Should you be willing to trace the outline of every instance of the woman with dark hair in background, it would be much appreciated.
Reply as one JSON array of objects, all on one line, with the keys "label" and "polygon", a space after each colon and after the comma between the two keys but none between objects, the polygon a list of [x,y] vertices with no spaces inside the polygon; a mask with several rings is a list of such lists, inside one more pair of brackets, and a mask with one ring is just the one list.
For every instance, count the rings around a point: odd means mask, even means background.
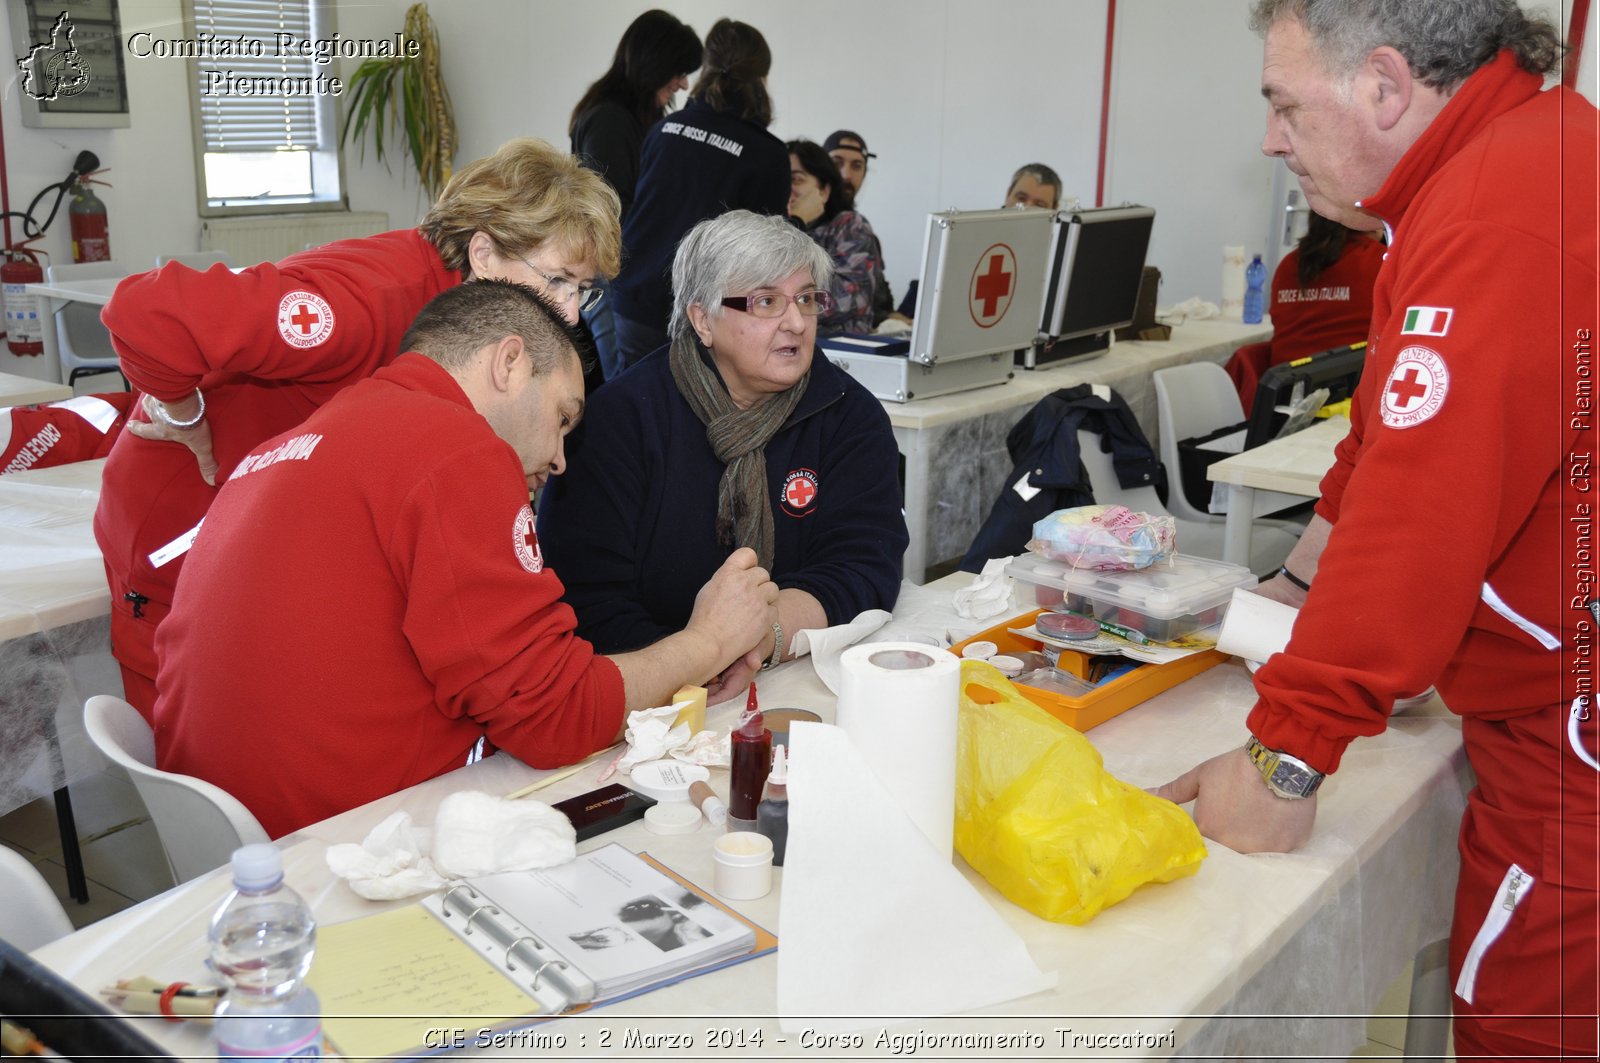
[{"label": "woman with dark hair in background", "polygon": [[1373,233],[1357,231],[1312,212],[1306,233],[1278,264],[1271,283],[1269,311],[1273,328],[1272,340],[1239,348],[1226,366],[1247,413],[1252,409],[1257,381],[1267,368],[1368,339],[1375,282],[1386,250]]},{"label": "woman with dark hair in background", "polygon": [[873,231],[865,218],[853,210],[853,195],[828,153],[816,143],[804,139],[787,142],[790,164],[789,213],[831,257],[835,271],[830,289],[832,307],[818,319],[819,332],[847,332],[870,333],[872,329],[872,306],[876,291],[876,264]]},{"label": "woman with dark hair in background", "polygon": [[774,113],[765,85],[772,54],[759,30],[726,17],[715,23],[705,38],[704,64],[684,109],[655,123],[645,138],[634,202],[623,224],[624,267],[613,284],[616,339],[625,363],[631,365],[666,342],[672,295],[667,273],[679,240],[699,221],[737,209],[782,216],[789,199],[787,153],[782,142],[766,130]]},{"label": "woman with dark hair in background", "polygon": [[[636,17],[619,40],[610,68],[588,88],[573,110],[569,125],[572,152],[587,167],[602,175],[618,194],[626,220],[639,176],[640,154],[646,131],[666,114],[677,91],[688,88],[688,76],[701,66],[703,44],[693,29],[665,10],[651,9]],[[624,367],[615,344],[612,302],[603,299],[583,315],[590,327],[606,378],[613,376]]]}]

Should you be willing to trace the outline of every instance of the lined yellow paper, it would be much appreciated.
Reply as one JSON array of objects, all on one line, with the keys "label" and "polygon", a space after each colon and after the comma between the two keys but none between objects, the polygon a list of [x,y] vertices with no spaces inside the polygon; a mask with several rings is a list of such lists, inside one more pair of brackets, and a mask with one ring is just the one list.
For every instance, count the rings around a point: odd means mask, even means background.
[{"label": "lined yellow paper", "polygon": [[539,1004],[426,910],[415,904],[384,913],[318,928],[314,964],[308,980],[320,999],[324,1017],[324,1032],[344,1056],[352,1058],[386,1056],[425,1046],[432,1031],[462,1029],[471,1032],[539,1011]]}]

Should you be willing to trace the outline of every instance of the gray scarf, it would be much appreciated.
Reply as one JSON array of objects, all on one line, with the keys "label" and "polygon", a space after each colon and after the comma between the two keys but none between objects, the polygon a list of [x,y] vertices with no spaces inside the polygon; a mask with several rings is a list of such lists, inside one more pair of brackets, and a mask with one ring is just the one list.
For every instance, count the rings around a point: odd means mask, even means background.
[{"label": "gray scarf", "polygon": [[746,409],[739,409],[707,359],[701,356],[700,347],[691,329],[685,329],[673,342],[669,354],[670,369],[679,391],[706,428],[708,440],[718,460],[726,465],[718,486],[717,541],[728,546],[747,546],[756,551],[761,566],[771,571],[774,554],[774,517],[767,489],[767,471],[764,448],[796,408],[809,383],[810,371],[791,387]]}]

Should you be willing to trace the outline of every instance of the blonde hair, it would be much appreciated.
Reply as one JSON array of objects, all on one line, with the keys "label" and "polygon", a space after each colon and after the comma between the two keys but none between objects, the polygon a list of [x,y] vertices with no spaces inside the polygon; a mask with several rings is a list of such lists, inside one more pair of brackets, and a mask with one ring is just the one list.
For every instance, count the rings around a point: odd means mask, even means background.
[{"label": "blonde hair", "polygon": [[546,244],[571,260],[590,262],[604,277],[616,276],[620,263],[620,201],[615,191],[597,174],[582,167],[575,158],[536,138],[519,138],[507,142],[492,155],[470,163],[454,175],[419,227],[449,268],[469,273],[468,246],[475,231],[485,232],[502,254],[524,257]]}]

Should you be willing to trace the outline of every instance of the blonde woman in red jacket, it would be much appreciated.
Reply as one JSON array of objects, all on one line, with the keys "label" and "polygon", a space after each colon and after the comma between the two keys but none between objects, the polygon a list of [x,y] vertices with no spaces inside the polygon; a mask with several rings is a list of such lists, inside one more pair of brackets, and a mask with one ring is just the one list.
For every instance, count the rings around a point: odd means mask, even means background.
[{"label": "blonde woman in red jacket", "polygon": [[108,460],[94,529],[106,563],[112,598],[112,649],[122,668],[126,698],[148,716],[155,702],[154,631],[168,612],[187,551],[213,498],[236,464],[259,443],[296,425],[338,392],[394,360],[406,328],[432,296],[463,281],[488,277],[527,283],[550,298],[574,322],[597,277],[616,273],[620,251],[618,198],[604,180],[543,141],[521,138],[458,171],[418,228],[331,244],[235,273],[219,265],[201,273],[175,263],[121,282],[103,315],[127,378],[145,397]]}]

